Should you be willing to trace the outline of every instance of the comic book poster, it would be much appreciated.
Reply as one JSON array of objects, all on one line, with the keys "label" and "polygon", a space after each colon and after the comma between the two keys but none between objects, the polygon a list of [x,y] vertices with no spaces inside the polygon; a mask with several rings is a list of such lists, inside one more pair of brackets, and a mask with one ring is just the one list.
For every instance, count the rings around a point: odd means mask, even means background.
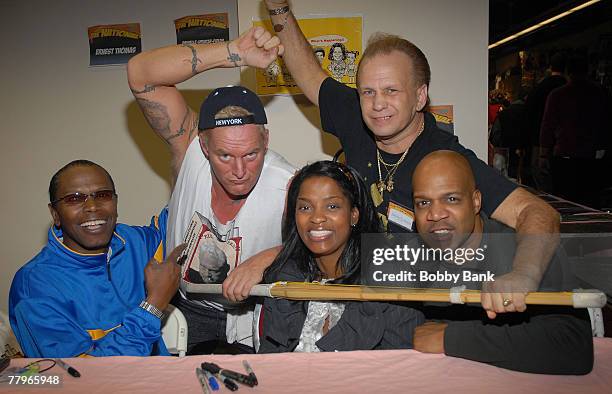
[{"label": "comic book poster", "polygon": [[436,120],[438,127],[443,130],[451,134],[454,134],[453,105],[438,105],[434,106],[431,106],[428,108],[429,112],[433,115]]},{"label": "comic book poster", "polygon": [[130,58],[142,51],[140,23],[130,23],[128,24],[102,25],[92,26],[88,28],[88,34],[90,49],[90,66],[100,66],[126,64]]},{"label": "comic book poster", "polygon": [[220,295],[215,295],[202,293],[202,284],[221,284],[240,261],[241,238],[239,234],[239,228],[233,227],[227,234],[222,234],[212,224],[209,219],[199,213],[195,212],[187,229],[184,241],[187,245],[181,256],[185,255],[185,261],[182,266],[181,277],[181,287],[188,299],[206,301],[219,304],[230,308],[233,304]]},{"label": "comic book poster", "polygon": [[[297,18],[299,26],[312,47],[315,54],[326,73],[335,79],[352,87],[356,87],[356,70],[363,51],[362,25],[364,19],[360,16],[345,16],[343,17],[329,17]],[[288,71],[281,58],[276,61],[265,70],[256,70],[256,93],[260,95],[289,94],[302,94],[301,90],[297,86],[291,75]],[[253,26],[263,26],[270,31],[273,31],[270,20],[253,22]]]},{"label": "comic book poster", "polygon": [[229,21],[227,13],[210,14],[186,16],[175,20],[175,24],[177,44],[203,44],[229,41]]}]

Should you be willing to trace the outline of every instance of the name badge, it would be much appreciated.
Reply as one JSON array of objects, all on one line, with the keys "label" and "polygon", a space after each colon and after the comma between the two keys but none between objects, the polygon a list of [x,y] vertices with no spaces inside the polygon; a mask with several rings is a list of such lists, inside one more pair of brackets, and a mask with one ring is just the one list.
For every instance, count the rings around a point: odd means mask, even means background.
[{"label": "name badge", "polygon": [[410,210],[400,205],[390,201],[388,205],[387,217],[389,221],[394,223],[410,231],[413,231],[414,213]]}]

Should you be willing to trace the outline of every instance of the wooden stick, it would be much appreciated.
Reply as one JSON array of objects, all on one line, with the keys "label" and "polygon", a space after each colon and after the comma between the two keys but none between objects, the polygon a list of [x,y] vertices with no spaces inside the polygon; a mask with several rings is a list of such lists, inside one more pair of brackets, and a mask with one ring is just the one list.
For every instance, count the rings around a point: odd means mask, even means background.
[{"label": "wooden stick", "polygon": [[[409,288],[327,284],[288,282],[276,282],[270,289],[271,296],[296,300],[341,300],[364,301],[419,301],[465,303],[480,303],[481,291],[477,290],[467,290],[460,288],[450,289]],[[527,304],[548,305],[566,305],[578,308],[599,308],[604,306],[606,302],[605,294],[596,290],[576,290],[572,292],[532,292],[528,293],[525,300]],[[457,293],[456,297],[451,296],[453,292]],[[455,297],[457,301],[453,302]]]},{"label": "wooden stick", "polygon": [[[481,291],[477,290],[467,290],[463,287],[448,289],[411,288],[327,284],[300,282],[277,282],[272,284],[262,284],[253,286],[249,295],[282,298],[293,300],[334,300],[357,301],[417,301],[463,303],[480,303]],[[596,290],[584,290],[580,289],[572,292],[531,292],[526,295],[526,303],[534,305],[565,305],[577,308],[602,308],[607,302],[606,296],[603,292]],[[182,282],[181,287],[188,292],[221,294],[221,284],[197,284],[184,287]]]}]

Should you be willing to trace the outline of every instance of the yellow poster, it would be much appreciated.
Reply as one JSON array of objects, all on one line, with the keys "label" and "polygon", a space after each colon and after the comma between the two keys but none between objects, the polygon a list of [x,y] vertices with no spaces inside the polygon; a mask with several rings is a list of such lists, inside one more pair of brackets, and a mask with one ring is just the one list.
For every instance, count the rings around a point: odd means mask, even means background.
[{"label": "yellow poster", "polygon": [[[332,17],[298,18],[298,23],[302,31],[312,47],[314,52],[326,73],[335,79],[350,86],[355,87],[357,67],[363,51],[362,46],[362,16],[353,16],[351,17]],[[260,95],[289,94],[302,94],[301,90],[297,86],[280,57],[265,70],[256,69],[256,93]],[[253,21],[253,26],[264,26],[268,31],[274,32],[269,20],[265,21]]]}]

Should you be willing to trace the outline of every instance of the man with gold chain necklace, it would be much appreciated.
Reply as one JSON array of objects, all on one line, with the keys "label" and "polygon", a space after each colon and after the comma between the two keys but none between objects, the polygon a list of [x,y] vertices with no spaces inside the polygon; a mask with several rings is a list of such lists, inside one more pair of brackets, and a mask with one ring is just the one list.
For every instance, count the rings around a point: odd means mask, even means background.
[{"label": "man with gold chain necklace", "polygon": [[[339,138],[345,153],[347,163],[357,169],[369,184],[379,216],[390,232],[413,231],[411,175],[419,160],[432,151],[443,149],[458,151],[467,158],[475,174],[478,187],[483,193],[483,210],[489,216],[515,229],[518,235],[517,251],[512,272],[497,278],[482,299],[483,306],[492,319],[496,313],[522,311],[526,308],[523,289],[536,289],[558,242],[559,216],[549,205],[501,176],[476,157],[474,153],[461,145],[456,137],[437,128],[434,118],[424,110],[427,104],[430,70],[426,57],[417,46],[397,36],[379,35],[371,38],[360,62],[357,75],[357,89],[350,88],[334,80],[322,70],[301,30],[286,0],[265,0],[274,29],[285,49],[283,59],[296,82],[308,99],[319,107],[323,129]],[[248,294],[248,286],[235,286],[232,278],[223,286],[235,290],[224,295],[240,299]],[[542,234],[548,234],[547,242],[542,242]],[[242,283],[247,283],[244,279],[234,278]],[[539,237],[528,237],[537,233]]]}]

